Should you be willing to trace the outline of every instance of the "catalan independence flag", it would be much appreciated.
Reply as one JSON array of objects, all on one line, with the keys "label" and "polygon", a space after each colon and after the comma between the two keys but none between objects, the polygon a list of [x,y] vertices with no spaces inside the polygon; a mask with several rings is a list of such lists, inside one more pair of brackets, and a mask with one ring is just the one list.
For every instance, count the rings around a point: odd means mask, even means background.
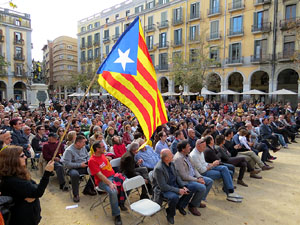
[{"label": "catalan independence flag", "polygon": [[105,60],[99,68],[97,72],[99,75],[98,81],[101,86],[122,103],[128,107],[136,116],[147,140],[149,140],[158,126],[167,122],[167,116],[165,106],[160,92],[157,85],[157,80],[155,70],[146,45],[141,24],[138,16],[124,32],[114,46]]}]

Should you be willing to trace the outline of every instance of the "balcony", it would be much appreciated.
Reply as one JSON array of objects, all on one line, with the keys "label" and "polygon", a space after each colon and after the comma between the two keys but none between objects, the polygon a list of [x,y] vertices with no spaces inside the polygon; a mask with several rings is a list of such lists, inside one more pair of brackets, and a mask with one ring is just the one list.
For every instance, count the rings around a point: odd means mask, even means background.
[{"label": "balcony", "polygon": [[4,35],[0,35],[0,42],[4,42]]},{"label": "balcony", "polygon": [[188,40],[189,44],[192,44],[200,42],[200,36],[198,35],[191,35],[193,36],[189,36]]},{"label": "balcony", "polygon": [[103,38],[103,43],[107,43],[110,42],[110,38],[111,37],[107,36]]},{"label": "balcony", "polygon": [[207,13],[208,17],[213,17],[214,16],[221,15],[221,6],[217,6],[219,7],[214,7],[210,8],[206,11],[209,11]]},{"label": "balcony", "polygon": [[22,39],[14,39],[14,45],[24,45],[24,40]]},{"label": "balcony", "polygon": [[112,36],[112,40],[114,40],[115,41],[119,39],[120,35],[121,34],[116,34]]},{"label": "balcony", "polygon": [[237,28],[237,30],[233,29],[229,29],[228,32],[228,37],[230,38],[234,37],[243,36],[244,34],[243,26],[242,28],[238,30]]},{"label": "balcony", "polygon": [[190,17],[189,21],[193,21],[201,19],[200,12],[195,12],[197,13],[192,13],[191,12]]},{"label": "balcony", "polygon": [[155,31],[155,24],[152,24],[144,27],[145,32],[150,32]]},{"label": "balcony", "polygon": [[148,51],[152,51],[155,50],[154,46],[155,45],[151,44],[148,46],[147,44],[147,47]]},{"label": "balcony", "polygon": [[100,46],[100,40],[95,40],[94,42],[94,46]]},{"label": "balcony", "polygon": [[262,5],[266,4],[270,4],[271,2],[271,0],[253,0],[254,2],[254,6]]},{"label": "balcony", "polygon": [[82,49],[86,48],[86,44],[84,43],[83,42],[80,46],[80,49]]},{"label": "balcony", "polygon": [[217,68],[221,67],[221,59],[219,58],[215,58],[213,59],[209,59],[211,60],[211,64],[208,66],[211,68]]},{"label": "balcony", "polygon": [[81,63],[85,63],[86,62],[86,58],[80,58],[80,61]]},{"label": "balcony", "polygon": [[251,55],[251,63],[254,64],[258,64],[269,63],[272,59],[272,55],[270,54],[261,54],[259,55]]},{"label": "balcony", "polygon": [[240,65],[243,64],[244,58],[242,57],[232,57],[230,58],[226,58],[226,64],[228,65],[232,65],[232,66],[236,65]]},{"label": "balcony", "polygon": [[239,10],[241,10],[245,8],[245,5],[243,0],[233,0],[232,2],[228,4],[228,10],[229,12],[233,12]]},{"label": "balcony", "polygon": [[159,23],[158,21],[157,25],[158,23],[158,29],[162,29],[167,28],[169,27],[169,23],[167,19],[166,21],[163,21]]},{"label": "balcony", "polygon": [[220,40],[221,39],[221,35],[220,32],[215,32],[217,33],[212,33],[207,35],[207,41],[211,41]]},{"label": "balcony", "polygon": [[22,71],[16,72],[17,71],[13,72],[13,74],[14,76],[19,77],[27,77],[27,75],[24,69],[20,70]]},{"label": "balcony", "polygon": [[165,49],[169,48],[169,42],[167,41],[165,42],[159,42],[158,47],[158,49]]},{"label": "balcony", "polygon": [[173,18],[172,23],[173,26],[175,26],[183,24],[183,18],[181,17],[179,18]]},{"label": "balcony", "polygon": [[252,33],[266,33],[271,31],[271,22],[264,22],[264,23],[252,25],[252,30],[251,28]]},{"label": "balcony", "polygon": [[162,71],[168,71],[169,67],[168,69],[168,64],[159,64],[161,65],[157,65],[155,68],[155,70]]},{"label": "balcony", "polygon": [[280,19],[280,23],[279,25],[281,30],[286,30],[291,29],[297,27],[299,27],[300,25],[300,17],[296,17],[294,18],[287,19],[281,20]]},{"label": "balcony", "polygon": [[24,61],[25,59],[25,58],[23,54],[15,54],[14,56],[14,60],[20,61]]},{"label": "balcony", "polygon": [[293,61],[293,60],[295,56],[295,52],[296,54],[295,50],[288,50],[290,51],[285,51],[278,53],[277,57],[278,61]]},{"label": "balcony", "polygon": [[92,57],[88,57],[87,61],[89,62],[93,61],[94,58],[91,56]]},{"label": "balcony", "polygon": [[183,45],[183,44],[182,40],[178,40],[176,41],[172,41],[172,47],[179,47]]},{"label": "balcony", "polygon": [[87,44],[87,48],[91,48],[93,46],[92,42],[88,42]]}]

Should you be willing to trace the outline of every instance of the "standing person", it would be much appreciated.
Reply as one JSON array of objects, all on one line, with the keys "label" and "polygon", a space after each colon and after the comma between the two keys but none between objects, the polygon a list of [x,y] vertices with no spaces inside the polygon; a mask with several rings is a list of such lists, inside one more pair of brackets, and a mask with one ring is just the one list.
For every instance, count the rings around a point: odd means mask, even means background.
[{"label": "standing person", "polygon": [[188,204],[190,200],[193,195],[193,193],[188,190],[185,186],[186,183],[184,183],[178,174],[175,168],[173,161],[173,156],[172,152],[168,149],[164,149],[160,152],[161,154],[161,160],[157,164],[154,169],[154,198],[156,201],[160,201],[160,197],[161,195],[168,200],[168,208],[166,209],[167,215],[167,219],[170,224],[174,224],[174,217],[176,214],[176,207],[180,212],[181,214],[186,215],[186,213],[184,209]]},{"label": "standing person", "polygon": [[[119,206],[118,202],[118,195],[117,188],[113,181],[115,173],[110,163],[106,157],[105,156],[105,145],[101,142],[95,142],[93,145],[94,153],[90,159],[89,158],[88,165],[90,170],[95,179],[95,185],[104,190],[109,194],[110,206],[111,206],[112,214],[115,218],[115,225],[122,225]],[[124,209],[125,207],[124,205],[120,206],[120,207]]]},{"label": "standing person", "polygon": [[[88,174],[87,169],[88,165],[88,161],[90,156],[86,149],[85,145],[86,139],[83,135],[78,135],[75,140],[75,143],[69,146],[65,151],[63,155],[61,160],[68,170],[68,173],[71,179],[73,195],[73,201],[77,203],[78,202],[80,201],[79,194],[79,185],[80,175],[83,174]],[[84,189],[83,194],[94,195],[96,195],[96,192],[94,190],[93,185],[90,179],[89,179]]]},{"label": "standing person", "polygon": [[14,200],[14,205],[11,209],[11,214],[12,212],[10,223],[9,225],[36,225],[40,223],[41,217],[41,210],[39,198],[43,195],[46,188],[48,184],[50,175],[54,168],[54,162],[50,161],[45,168],[45,171],[41,179],[39,184],[36,184],[35,181],[31,180],[30,174],[26,167],[26,157],[23,152],[23,148],[19,146],[9,146],[0,152],[0,166],[1,188],[1,195],[12,196]]}]

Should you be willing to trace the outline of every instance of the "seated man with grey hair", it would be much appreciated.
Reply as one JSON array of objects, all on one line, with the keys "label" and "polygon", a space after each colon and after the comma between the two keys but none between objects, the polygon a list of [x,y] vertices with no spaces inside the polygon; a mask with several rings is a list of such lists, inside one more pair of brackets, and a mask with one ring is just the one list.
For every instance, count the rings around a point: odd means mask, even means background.
[{"label": "seated man with grey hair", "polygon": [[[144,160],[140,159],[136,162],[135,160],[135,156],[138,152],[140,146],[138,142],[136,142],[136,141],[131,143],[129,147],[127,152],[122,155],[121,160],[120,168],[120,172],[128,178],[130,178],[134,177],[138,175],[141,175],[145,180],[149,193],[152,194],[152,187],[149,181],[149,177],[147,168],[146,167],[142,167],[140,166]],[[144,184],[142,188],[141,199],[146,198],[148,198],[147,192],[145,187]]]}]

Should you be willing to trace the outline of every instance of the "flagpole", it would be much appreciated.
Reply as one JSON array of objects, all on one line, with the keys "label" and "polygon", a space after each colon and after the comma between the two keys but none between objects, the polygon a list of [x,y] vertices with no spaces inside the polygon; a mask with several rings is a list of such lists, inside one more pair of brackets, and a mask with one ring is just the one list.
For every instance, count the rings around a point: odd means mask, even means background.
[{"label": "flagpole", "polygon": [[96,79],[98,76],[98,74],[96,73],[93,78],[93,79],[90,83],[84,95],[81,99],[74,112],[72,113],[70,122],[68,123],[66,128],[65,129],[63,134],[60,138],[59,143],[55,151],[51,160],[52,161],[54,161],[54,159],[56,156],[63,140],[64,140],[64,138],[70,127],[71,123],[71,122],[76,114],[77,114],[79,108],[85,99],[85,98],[89,92],[89,91],[94,83]]}]

